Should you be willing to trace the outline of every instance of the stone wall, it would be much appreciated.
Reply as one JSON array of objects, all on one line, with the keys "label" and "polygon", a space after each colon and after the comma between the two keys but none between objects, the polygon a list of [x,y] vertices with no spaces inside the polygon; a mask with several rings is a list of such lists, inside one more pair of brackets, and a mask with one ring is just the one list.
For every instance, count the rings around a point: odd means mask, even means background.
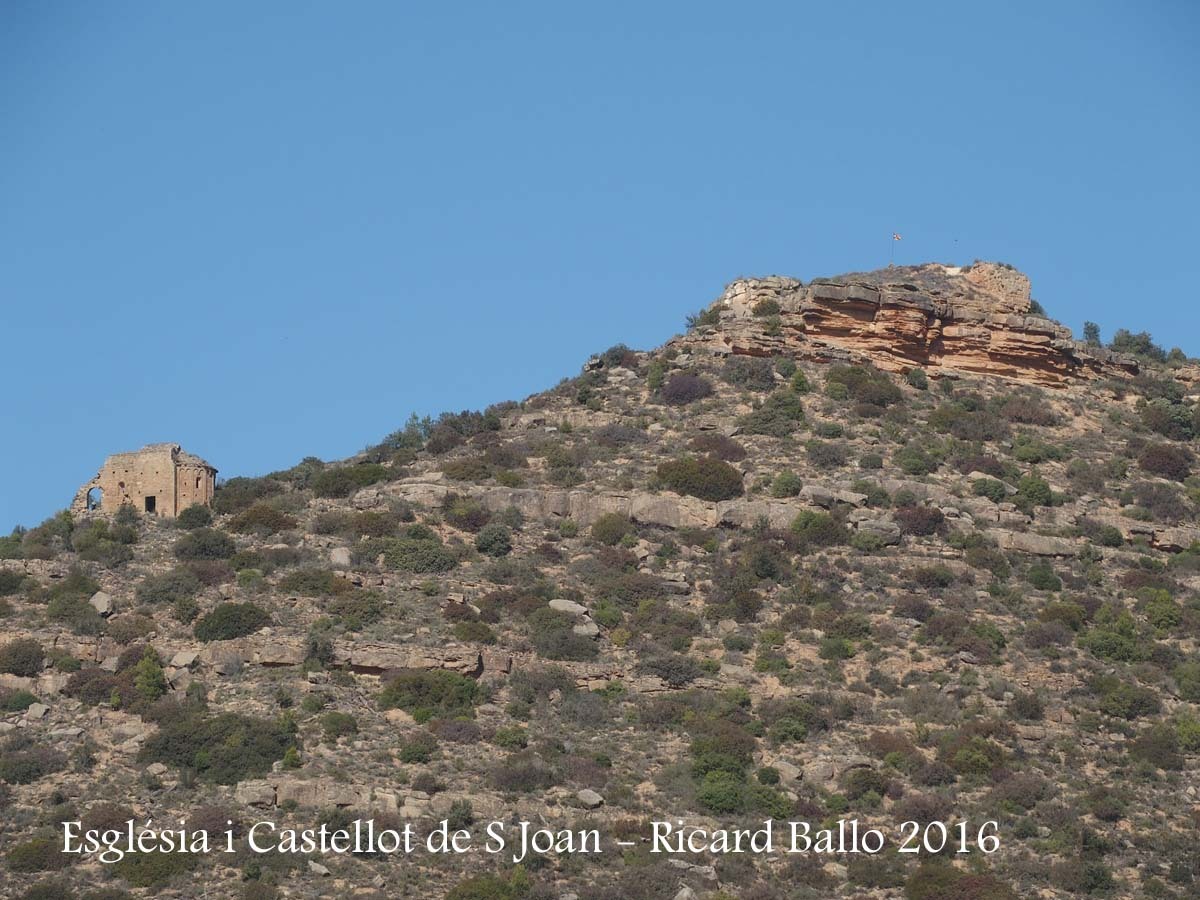
[{"label": "stone wall", "polygon": [[119,453],[109,456],[96,476],[80,488],[70,508],[73,514],[89,512],[88,495],[94,488],[102,492],[100,512],[111,513],[125,505],[131,505],[139,512],[174,518],[189,505],[210,505],[215,491],[216,469],[202,459],[182,450],[177,443],[150,444],[137,451]]}]

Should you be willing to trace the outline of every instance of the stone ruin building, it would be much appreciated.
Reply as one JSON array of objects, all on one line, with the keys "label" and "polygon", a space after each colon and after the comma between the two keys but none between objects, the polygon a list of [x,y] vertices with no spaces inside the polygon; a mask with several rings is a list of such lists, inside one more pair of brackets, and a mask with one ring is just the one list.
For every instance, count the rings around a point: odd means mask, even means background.
[{"label": "stone ruin building", "polygon": [[91,511],[114,512],[124,505],[131,505],[140,513],[174,518],[183,510],[192,505],[209,505],[214,495],[217,470],[202,458],[186,452],[176,443],[158,443],[148,445],[137,451],[119,453],[109,456],[96,476],[78,490],[71,507],[72,515]]}]

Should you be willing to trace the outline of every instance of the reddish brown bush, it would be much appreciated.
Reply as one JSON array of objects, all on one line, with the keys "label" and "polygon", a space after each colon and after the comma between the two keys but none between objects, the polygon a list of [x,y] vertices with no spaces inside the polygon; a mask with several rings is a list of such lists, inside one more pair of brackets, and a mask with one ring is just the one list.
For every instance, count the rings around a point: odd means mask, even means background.
[{"label": "reddish brown bush", "polygon": [[1191,472],[1194,457],[1187,449],[1167,444],[1151,444],[1144,448],[1138,458],[1138,464],[1145,471],[1176,481],[1183,481]]}]

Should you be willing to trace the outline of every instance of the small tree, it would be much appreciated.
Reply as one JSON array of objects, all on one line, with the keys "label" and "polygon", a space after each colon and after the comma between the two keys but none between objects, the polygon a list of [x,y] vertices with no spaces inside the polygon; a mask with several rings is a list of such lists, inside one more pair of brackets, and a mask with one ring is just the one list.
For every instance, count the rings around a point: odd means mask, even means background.
[{"label": "small tree", "polygon": [[1101,346],[1101,340],[1100,329],[1097,323],[1090,321],[1085,321],[1083,329],[1083,333],[1084,341],[1090,346],[1098,347]]},{"label": "small tree", "polygon": [[134,672],[134,682],[136,691],[146,700],[152,702],[166,693],[168,686],[164,673],[157,654],[152,647],[147,646],[140,661],[136,664]]}]

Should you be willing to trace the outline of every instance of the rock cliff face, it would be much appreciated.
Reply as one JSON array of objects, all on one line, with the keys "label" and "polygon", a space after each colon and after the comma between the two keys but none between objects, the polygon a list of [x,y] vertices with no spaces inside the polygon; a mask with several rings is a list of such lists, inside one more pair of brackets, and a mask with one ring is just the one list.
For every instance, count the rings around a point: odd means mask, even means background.
[{"label": "rock cliff face", "polygon": [[822,360],[865,358],[884,370],[901,371],[923,366],[932,375],[960,373],[986,374],[1058,387],[1077,379],[1131,376],[1138,372],[1137,360],[1076,341],[1067,328],[1033,311],[1029,278],[1014,269],[994,262],[959,268],[936,264],[888,269],[815,280],[807,284],[781,276],[732,282],[716,304],[720,324],[695,330],[680,342],[714,351],[758,356],[789,355]]}]

